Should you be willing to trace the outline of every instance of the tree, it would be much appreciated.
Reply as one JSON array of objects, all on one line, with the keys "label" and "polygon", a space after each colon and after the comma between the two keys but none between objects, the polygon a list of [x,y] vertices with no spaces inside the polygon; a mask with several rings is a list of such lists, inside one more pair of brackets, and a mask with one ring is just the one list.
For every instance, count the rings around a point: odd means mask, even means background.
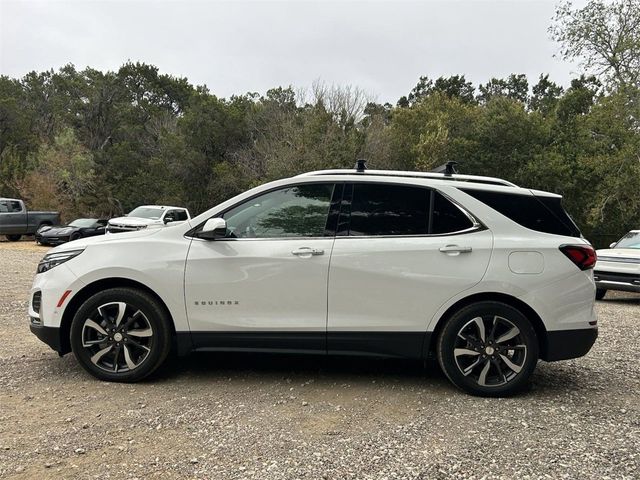
[{"label": "tree", "polygon": [[498,96],[509,98],[522,103],[526,103],[529,89],[528,80],[524,74],[512,74],[506,79],[502,79],[492,78],[488,83],[479,85],[479,94],[477,98],[480,101],[486,103],[492,98]]},{"label": "tree", "polygon": [[551,113],[557,104],[564,90],[562,86],[557,85],[556,83],[549,80],[549,74],[545,75],[540,75],[538,83],[532,87],[532,93],[529,99],[528,106],[530,110],[539,112],[545,115]]},{"label": "tree", "polygon": [[616,0],[612,2],[601,0],[590,0],[583,9],[574,9],[571,2],[565,1],[557,7],[553,23],[549,30],[553,39],[561,44],[560,54],[564,60],[579,60],[586,72],[595,74],[611,87],[631,87],[640,88],[640,0]]},{"label": "tree", "polygon": [[425,76],[421,76],[417,84],[412,90],[407,97],[402,97],[398,102],[398,107],[407,107],[436,92],[440,92],[450,97],[454,97],[468,103],[475,101],[475,89],[471,82],[467,82],[464,75],[453,75],[455,76],[445,77],[441,76],[434,81]]}]

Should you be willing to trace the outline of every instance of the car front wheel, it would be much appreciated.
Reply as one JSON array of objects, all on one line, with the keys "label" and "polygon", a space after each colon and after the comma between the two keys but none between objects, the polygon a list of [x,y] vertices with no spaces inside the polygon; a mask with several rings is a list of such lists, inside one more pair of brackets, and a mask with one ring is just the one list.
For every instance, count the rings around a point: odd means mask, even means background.
[{"label": "car front wheel", "polygon": [[537,363],[539,351],[537,338],[534,328],[524,314],[512,306],[500,302],[486,301],[464,307],[452,315],[446,322],[437,343],[437,355],[441,368],[454,385],[473,395],[496,397],[512,395],[525,387]]},{"label": "car front wheel", "polygon": [[114,288],[97,293],[84,302],[75,314],[71,328],[71,345],[75,357],[86,370],[98,379],[108,381],[131,382],[139,381],[152,373],[164,362],[170,350],[171,344],[171,332],[169,315],[157,300],[145,292],[129,288]]},{"label": "car front wheel", "polygon": [[607,292],[607,290],[605,289],[598,289],[600,288],[596,289],[596,293],[595,298],[598,300],[602,300],[605,296]]}]

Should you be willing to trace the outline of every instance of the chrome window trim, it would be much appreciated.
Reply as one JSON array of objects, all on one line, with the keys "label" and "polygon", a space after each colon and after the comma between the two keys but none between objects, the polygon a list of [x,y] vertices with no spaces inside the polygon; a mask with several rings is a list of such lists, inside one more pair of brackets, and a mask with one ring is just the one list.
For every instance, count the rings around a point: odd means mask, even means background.
[{"label": "chrome window trim", "polygon": [[[409,238],[432,237],[440,237],[472,233],[478,231],[487,230],[487,227],[465,208],[459,204],[456,200],[434,186],[430,186],[409,184],[390,181],[388,182],[379,182],[383,184],[405,186],[422,188],[437,192],[459,209],[472,223],[472,227],[458,231],[435,234],[389,235],[373,235],[361,236],[339,235],[315,237],[279,237],[257,238],[223,238],[214,240],[202,239],[195,235],[196,230],[200,228],[206,221],[188,231],[184,236],[191,239],[209,242],[213,241],[217,242],[224,241],[249,241],[312,240],[346,238],[366,238],[370,239],[381,238]],[[362,178],[357,181],[333,181],[319,180],[323,177],[318,175],[318,181],[302,182],[296,182],[264,191],[231,206],[209,218],[221,218],[224,214],[242,204],[265,194],[282,189],[305,185],[320,183],[325,184],[332,183],[334,186],[340,183],[367,183],[366,179]]]}]

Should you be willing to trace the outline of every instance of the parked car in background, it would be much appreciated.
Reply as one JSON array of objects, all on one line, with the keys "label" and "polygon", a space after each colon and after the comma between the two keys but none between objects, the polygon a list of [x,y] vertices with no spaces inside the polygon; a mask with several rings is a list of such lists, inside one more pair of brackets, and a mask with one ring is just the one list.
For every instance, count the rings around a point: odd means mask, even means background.
[{"label": "parked car in background", "polygon": [[36,242],[43,245],[58,245],[66,242],[88,237],[105,234],[107,221],[106,219],[85,218],[81,218],[73,221],[66,225],[50,226],[43,226],[36,232],[35,237]]},{"label": "parked car in background", "polygon": [[18,241],[24,235],[33,235],[43,226],[55,225],[60,223],[60,213],[51,211],[28,211],[23,201],[19,199],[4,198],[0,198],[0,235],[5,235],[9,241]]},{"label": "parked car in background", "polygon": [[539,360],[554,361],[580,357],[588,352],[598,336],[593,275],[596,254],[564,209],[559,195],[520,187],[497,178],[417,172],[372,171],[360,169],[315,172],[268,183],[241,194],[176,227],[148,229],[128,234],[91,238],[56,247],[40,261],[28,305],[32,332],[62,355],[72,350],[81,365],[100,380],[134,382],[156,371],[174,347],[178,355],[194,351],[273,352],[400,357],[422,360],[434,354],[448,378],[459,388],[477,395],[499,396],[513,393],[526,386]]},{"label": "parked car in background", "polygon": [[640,293],[640,230],[631,230],[618,241],[611,244],[609,249],[603,249],[597,250],[597,261],[594,273],[594,279],[597,287],[596,294],[597,299],[603,299],[608,290],[616,290]]},{"label": "parked car in background", "polygon": [[164,226],[169,223],[188,221],[191,218],[188,210],[182,207],[151,205],[146,205],[137,207],[125,216],[114,218],[108,221],[107,228],[107,233],[114,233],[136,231],[149,228],[159,228]]}]

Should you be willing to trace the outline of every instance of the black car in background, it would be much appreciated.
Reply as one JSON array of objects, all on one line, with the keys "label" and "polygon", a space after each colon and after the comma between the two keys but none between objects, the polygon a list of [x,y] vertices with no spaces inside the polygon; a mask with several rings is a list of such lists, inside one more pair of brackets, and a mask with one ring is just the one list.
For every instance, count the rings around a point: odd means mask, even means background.
[{"label": "black car in background", "polygon": [[67,225],[49,226],[43,226],[36,232],[35,237],[37,243],[44,245],[58,245],[63,243],[81,238],[105,234],[107,219],[82,218],[75,220]]}]

